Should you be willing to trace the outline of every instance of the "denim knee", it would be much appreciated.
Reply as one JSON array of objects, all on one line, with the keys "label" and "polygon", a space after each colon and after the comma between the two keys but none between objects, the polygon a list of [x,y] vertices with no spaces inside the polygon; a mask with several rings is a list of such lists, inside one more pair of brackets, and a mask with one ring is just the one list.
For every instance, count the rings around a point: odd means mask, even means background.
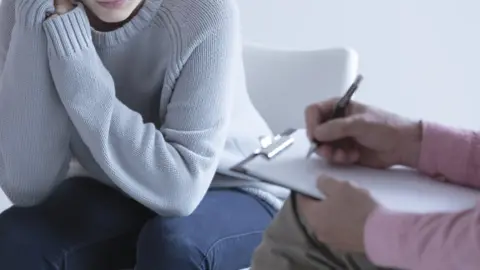
[{"label": "denim knee", "polygon": [[[174,269],[193,270],[205,269],[203,263],[204,257],[202,248],[197,245],[197,241],[193,235],[195,230],[185,230],[184,226],[177,226],[176,222],[170,222],[158,219],[154,219],[146,224],[139,236],[137,246],[137,264],[135,269],[140,270]],[[190,227],[195,228],[194,223]]]},{"label": "denim knee", "polygon": [[27,209],[19,208],[11,208],[0,214],[0,264],[2,269],[17,270],[29,269],[48,270],[57,270],[59,269],[54,263],[55,259],[49,255],[50,248],[46,245],[50,244],[44,240],[45,235],[40,234],[39,230],[37,230],[39,224],[33,224],[28,220],[28,216],[24,214]]}]

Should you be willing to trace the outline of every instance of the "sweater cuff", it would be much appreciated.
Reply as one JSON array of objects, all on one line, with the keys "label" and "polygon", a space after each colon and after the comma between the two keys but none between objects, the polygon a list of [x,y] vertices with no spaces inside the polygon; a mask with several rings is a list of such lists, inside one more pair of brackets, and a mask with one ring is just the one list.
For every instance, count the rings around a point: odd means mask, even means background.
[{"label": "sweater cuff", "polygon": [[30,29],[37,27],[41,27],[46,18],[49,13],[53,13],[55,9],[53,4],[53,0],[17,0],[15,9],[16,17],[19,23]]},{"label": "sweater cuff", "polygon": [[438,124],[424,122],[423,127],[423,134],[418,170],[432,176],[441,177],[445,177],[453,179],[458,179],[463,178],[466,174],[471,145],[471,136],[467,131],[447,128]]},{"label": "sweater cuff", "polygon": [[387,267],[404,267],[406,262],[414,258],[409,258],[409,251],[405,241],[408,237],[408,231],[415,218],[414,214],[392,212],[386,209],[378,208],[369,216],[365,227],[364,238],[366,253],[369,259],[378,266]]},{"label": "sweater cuff", "polygon": [[79,53],[86,49],[92,48],[93,46],[90,23],[83,7],[80,3],[79,5],[69,12],[58,16],[51,17],[44,22],[44,27],[49,43],[49,54],[61,58],[69,57]]}]

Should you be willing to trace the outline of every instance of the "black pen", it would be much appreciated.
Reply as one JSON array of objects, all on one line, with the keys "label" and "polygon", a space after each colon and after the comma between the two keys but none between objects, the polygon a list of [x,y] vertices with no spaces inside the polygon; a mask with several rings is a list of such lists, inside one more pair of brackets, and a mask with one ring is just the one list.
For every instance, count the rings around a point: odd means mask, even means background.
[{"label": "black pen", "polygon": [[[336,104],[333,111],[331,116],[330,117],[327,121],[331,120],[336,118],[345,117],[347,108],[354,93],[355,93],[363,79],[363,75],[359,74],[353,83],[344,95]],[[314,140],[311,145],[306,157],[308,159],[318,148],[321,144],[321,143],[315,140]]]}]

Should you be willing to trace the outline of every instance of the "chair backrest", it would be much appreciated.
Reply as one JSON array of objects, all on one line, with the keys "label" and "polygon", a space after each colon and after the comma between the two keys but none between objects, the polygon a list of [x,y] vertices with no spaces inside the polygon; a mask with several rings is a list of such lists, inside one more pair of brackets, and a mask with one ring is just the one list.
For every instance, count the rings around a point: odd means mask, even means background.
[{"label": "chair backrest", "polygon": [[250,96],[254,105],[267,122],[274,132],[279,132],[287,128],[304,128],[304,108],[312,103],[342,94],[353,81],[358,71],[358,54],[351,49],[339,48],[305,51],[296,51],[268,48],[248,43],[244,47],[244,57],[247,85]]}]

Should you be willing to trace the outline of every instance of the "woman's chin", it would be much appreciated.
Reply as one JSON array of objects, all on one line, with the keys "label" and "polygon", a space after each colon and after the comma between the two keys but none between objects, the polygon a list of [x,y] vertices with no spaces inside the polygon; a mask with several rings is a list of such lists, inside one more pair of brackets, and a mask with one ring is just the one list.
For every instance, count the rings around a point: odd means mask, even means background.
[{"label": "woman's chin", "polygon": [[112,24],[116,23],[120,23],[128,19],[130,15],[131,14],[113,14],[103,15],[98,14],[97,16],[99,20],[100,20],[105,23],[112,23]]}]

